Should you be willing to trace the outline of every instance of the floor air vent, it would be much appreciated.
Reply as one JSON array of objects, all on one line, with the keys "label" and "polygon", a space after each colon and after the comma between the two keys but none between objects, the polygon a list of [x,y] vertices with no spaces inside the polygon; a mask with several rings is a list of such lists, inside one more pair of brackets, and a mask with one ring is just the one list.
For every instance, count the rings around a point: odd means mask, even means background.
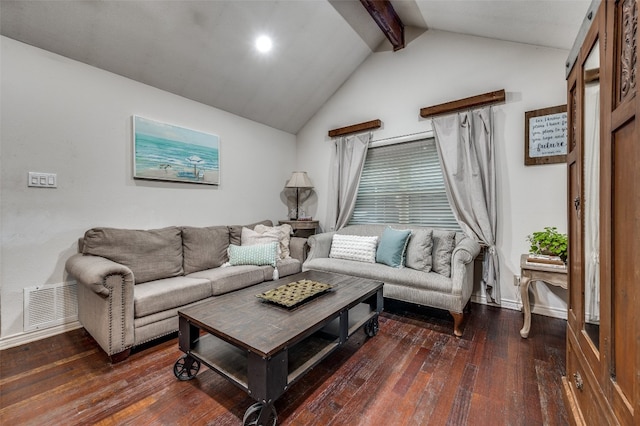
[{"label": "floor air vent", "polygon": [[30,331],[42,329],[58,325],[77,320],[77,285],[74,281],[60,284],[37,286],[24,288],[24,331]]}]

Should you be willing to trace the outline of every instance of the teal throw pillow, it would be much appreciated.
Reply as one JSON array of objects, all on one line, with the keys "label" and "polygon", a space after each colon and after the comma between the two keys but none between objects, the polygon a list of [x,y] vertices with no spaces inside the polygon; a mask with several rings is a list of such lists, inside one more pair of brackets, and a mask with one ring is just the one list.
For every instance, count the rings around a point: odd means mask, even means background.
[{"label": "teal throw pillow", "polygon": [[278,256],[278,241],[269,243],[244,246],[230,245],[228,249],[229,263],[232,265],[254,265],[258,266],[265,265],[270,265],[275,267]]},{"label": "teal throw pillow", "polygon": [[376,262],[399,268],[404,266],[404,259],[406,248],[409,238],[411,235],[411,230],[396,230],[388,226],[383,232],[376,253]]}]

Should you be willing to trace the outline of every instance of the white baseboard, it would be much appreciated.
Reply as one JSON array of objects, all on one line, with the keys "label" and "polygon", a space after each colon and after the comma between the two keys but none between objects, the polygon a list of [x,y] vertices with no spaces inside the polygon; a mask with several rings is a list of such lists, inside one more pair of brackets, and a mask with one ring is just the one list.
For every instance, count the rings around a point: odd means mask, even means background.
[{"label": "white baseboard", "polygon": [[[83,327],[78,321],[74,321],[68,323],[40,330],[12,335],[4,338],[0,338],[0,350],[6,349],[46,338]],[[471,295],[472,302],[508,309],[522,311],[522,306],[521,301],[504,299],[501,300],[501,305],[497,305],[487,300],[486,296],[482,295]],[[556,308],[534,304],[532,307],[532,313],[562,319],[567,319],[567,313],[566,309]]]},{"label": "white baseboard", "polygon": [[532,305],[532,313],[565,320],[567,319],[567,309],[548,307],[550,306],[538,305]]},{"label": "white baseboard", "polygon": [[29,332],[15,334],[4,338],[0,338],[0,350],[2,350],[29,343],[46,338],[50,337],[69,331],[80,328],[83,326],[77,321],[67,323],[52,327]]},{"label": "white baseboard", "polygon": [[[535,304],[531,306],[531,312],[537,314],[560,319],[567,319],[567,309],[557,308]],[[522,310],[522,303],[516,300],[502,299],[500,307],[502,308],[520,311]],[[493,306],[499,306],[488,301],[485,295],[471,295],[471,301],[473,302]]]}]

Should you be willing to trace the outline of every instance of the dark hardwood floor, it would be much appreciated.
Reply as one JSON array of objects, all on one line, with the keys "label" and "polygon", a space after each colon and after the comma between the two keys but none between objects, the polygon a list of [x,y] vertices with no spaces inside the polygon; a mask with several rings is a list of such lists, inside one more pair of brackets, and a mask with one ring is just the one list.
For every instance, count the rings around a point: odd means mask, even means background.
[{"label": "dark hardwood floor", "polygon": [[[381,315],[379,335],[368,339],[361,331],[295,384],[275,404],[280,425],[562,425],[568,424],[561,394],[561,377],[565,369],[565,321],[533,314],[530,338],[522,339],[519,334],[523,319],[520,312],[474,304],[462,338],[455,338],[452,333],[453,320],[447,313],[386,301],[385,312]],[[81,329],[0,352],[0,425],[240,425],[245,411],[254,402],[247,394],[203,366],[194,380],[181,382],[172,373],[173,363],[181,356],[175,336],[138,349],[124,362],[112,365],[91,337]]]}]

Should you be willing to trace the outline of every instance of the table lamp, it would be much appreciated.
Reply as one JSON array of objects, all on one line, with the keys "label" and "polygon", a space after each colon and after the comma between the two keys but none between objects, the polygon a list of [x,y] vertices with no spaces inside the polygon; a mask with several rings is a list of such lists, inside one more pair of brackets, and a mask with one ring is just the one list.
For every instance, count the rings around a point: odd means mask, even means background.
[{"label": "table lamp", "polygon": [[299,189],[309,189],[314,188],[306,172],[295,171],[290,179],[285,186],[287,188],[296,188],[296,209],[295,220],[298,220],[299,216]]}]

